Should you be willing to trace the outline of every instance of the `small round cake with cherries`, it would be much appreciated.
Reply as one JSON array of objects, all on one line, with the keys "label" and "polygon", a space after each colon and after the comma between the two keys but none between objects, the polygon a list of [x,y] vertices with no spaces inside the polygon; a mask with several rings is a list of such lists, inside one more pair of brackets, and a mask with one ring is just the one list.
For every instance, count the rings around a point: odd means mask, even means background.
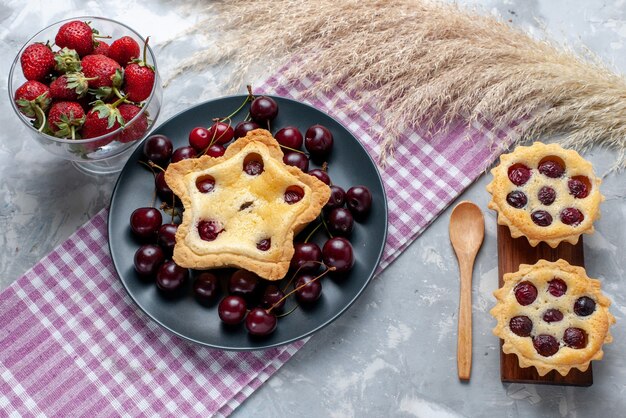
[{"label": "small round cake with cherries", "polygon": [[488,207],[498,212],[497,223],[508,227],[513,238],[525,236],[532,247],[543,241],[554,248],[563,241],[576,245],[581,234],[589,234],[594,232],[593,222],[600,217],[599,205],[605,199],[599,189],[602,180],[596,176],[590,163],[581,157],[576,151],[563,149],[559,144],[544,144],[536,141],[532,146],[518,146],[512,153],[501,155],[500,164],[491,170],[494,177],[486,190],[493,195]]},{"label": "small round cake with cherries", "polygon": [[492,332],[503,340],[503,352],[517,355],[520,367],[535,367],[541,377],[554,369],[564,377],[573,367],[586,372],[591,361],[603,359],[603,344],[613,341],[608,327],[616,321],[608,309],[610,300],[602,294],[599,280],[589,278],[583,268],[574,266],[561,259],[555,262],[541,260],[534,265],[522,264],[517,272],[504,274],[504,286],[494,292],[498,304],[489,312],[499,321]]}]

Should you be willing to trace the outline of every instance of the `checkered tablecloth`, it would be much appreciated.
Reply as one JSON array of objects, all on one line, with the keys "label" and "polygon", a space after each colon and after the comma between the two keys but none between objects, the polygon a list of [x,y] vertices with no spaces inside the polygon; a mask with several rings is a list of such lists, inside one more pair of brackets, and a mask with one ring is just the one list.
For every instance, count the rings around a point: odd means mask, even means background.
[{"label": "checkered tablecloth", "polygon": [[[182,340],[162,330],[145,316],[128,297],[114,271],[107,244],[106,210],[103,210],[8,288],[0,294],[0,416],[193,416],[226,416],[285,363],[306,341],[268,350],[242,353],[207,349]],[[380,269],[386,268],[499,154],[497,134],[484,125],[450,127],[445,135],[429,138],[417,132],[409,132],[398,139],[394,157],[381,169],[389,204],[389,233]],[[309,103],[339,120],[361,141],[377,161],[380,150],[374,139],[384,131],[373,107],[341,111],[351,98],[340,90],[305,99]],[[280,74],[266,81],[261,91],[302,100],[302,92],[313,80],[287,83]]]}]

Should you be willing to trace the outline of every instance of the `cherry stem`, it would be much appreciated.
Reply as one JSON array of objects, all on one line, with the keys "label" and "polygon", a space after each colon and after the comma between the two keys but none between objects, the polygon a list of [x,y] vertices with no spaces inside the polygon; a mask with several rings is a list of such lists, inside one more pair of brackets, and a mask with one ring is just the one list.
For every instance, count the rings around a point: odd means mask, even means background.
[{"label": "cherry stem", "polygon": [[285,146],[281,144],[279,144],[280,147],[292,151],[297,152],[302,154],[307,155],[307,153],[301,150],[300,150],[293,148]]},{"label": "cherry stem", "polygon": [[320,223],[317,224],[314,229],[310,232],[306,238],[305,237],[304,243],[307,243],[312,236],[322,225],[321,221]]},{"label": "cherry stem", "polygon": [[253,100],[254,96],[252,96],[251,91],[250,89],[248,95],[243,102],[234,112],[227,116],[221,119],[221,123],[222,122],[235,116],[249,101]]},{"label": "cherry stem", "polygon": [[152,168],[156,168],[163,172],[166,170],[160,166],[152,161],[150,160],[148,160],[147,165]]},{"label": "cherry stem", "polygon": [[296,304],[291,310],[282,314],[278,315],[276,315],[276,318],[281,318],[286,316],[294,312],[294,311],[300,306]]},{"label": "cherry stem", "polygon": [[321,214],[320,217],[322,221],[322,222],[327,233],[331,239],[334,238],[334,237],[331,232],[330,232],[326,223],[323,216]]},{"label": "cherry stem", "polygon": [[[281,291],[286,292],[288,288],[291,284],[302,268],[302,266],[300,266],[294,273],[289,281],[284,287]],[[311,262],[319,264],[324,266],[326,265],[322,262],[316,261],[311,260]]]},{"label": "cherry stem", "polygon": [[328,163],[327,162],[323,162],[321,169],[323,172],[327,172],[328,167]]},{"label": "cherry stem", "polygon": [[314,278],[310,281],[299,286],[295,288],[280,299],[269,308],[266,312],[269,314],[272,310],[274,308],[284,300],[288,297],[302,288],[326,275],[329,271],[333,271],[337,269],[334,266],[330,266],[323,272],[319,275]]}]

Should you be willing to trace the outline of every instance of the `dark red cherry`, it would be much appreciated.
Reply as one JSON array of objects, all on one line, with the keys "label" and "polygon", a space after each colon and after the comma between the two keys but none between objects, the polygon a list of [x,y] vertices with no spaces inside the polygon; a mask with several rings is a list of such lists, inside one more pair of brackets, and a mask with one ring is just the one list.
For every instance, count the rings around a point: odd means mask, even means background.
[{"label": "dark red cherry", "polygon": [[543,158],[538,167],[539,172],[550,178],[558,178],[562,176],[565,170],[565,166],[563,161],[559,157],[553,156]]},{"label": "dark red cherry", "polygon": [[304,191],[301,187],[293,185],[292,186],[288,186],[284,194],[284,201],[288,204],[294,204],[300,201],[304,196]]},{"label": "dark red cherry", "polygon": [[230,124],[223,122],[215,122],[209,129],[209,138],[211,142],[219,144],[224,144],[232,140],[234,136],[234,130]]},{"label": "dark red cherry", "polygon": [[255,121],[263,126],[266,126],[268,121],[272,120],[277,116],[278,112],[278,106],[275,100],[269,97],[261,96],[254,99],[251,104],[250,109],[250,115]]},{"label": "dark red cherry", "polygon": [[219,282],[217,276],[210,272],[203,272],[195,278],[193,286],[193,292],[196,300],[202,304],[210,304],[215,301],[219,292]]},{"label": "dark red cherry", "polygon": [[197,152],[201,152],[203,150],[208,147],[211,142],[211,138],[208,129],[204,127],[196,127],[191,130],[188,138],[190,146],[194,148]]},{"label": "dark red cherry", "polygon": [[569,193],[576,198],[582,199],[588,196],[591,189],[591,183],[589,179],[585,176],[575,176],[568,180],[568,185]]},{"label": "dark red cherry", "polygon": [[516,190],[511,192],[506,196],[506,200],[509,205],[515,208],[523,208],[527,203],[527,196],[521,191]]},{"label": "dark red cherry", "polygon": [[290,268],[294,271],[298,270],[302,273],[307,272],[315,272],[319,269],[322,258],[322,252],[320,248],[316,243],[311,242],[301,243],[294,243],[294,254],[290,263]]},{"label": "dark red cherry", "polygon": [[273,307],[272,311],[273,310],[279,311],[283,308],[285,304],[284,293],[277,285],[273,284],[269,284],[266,288],[263,294],[261,301],[261,306],[267,309]]},{"label": "dark red cherry", "polygon": [[183,286],[189,275],[188,269],[177,265],[174,261],[167,261],[160,266],[156,276],[156,283],[158,288],[165,293],[173,293]]},{"label": "dark red cherry", "polygon": [[241,296],[248,302],[252,301],[258,290],[260,280],[259,276],[249,271],[243,269],[239,269],[234,272],[229,279],[228,284],[228,290],[230,294]]},{"label": "dark red cherry", "polygon": [[543,186],[539,191],[538,194],[538,198],[541,203],[547,206],[551,205],[554,201],[556,198],[556,191],[551,187],[547,186]]},{"label": "dark red cherry", "polygon": [[329,129],[319,124],[310,127],[306,132],[304,141],[305,147],[309,152],[313,161],[323,161],[327,159],[333,147],[333,136]]},{"label": "dark red cherry", "polygon": [[594,300],[586,296],[582,296],[575,301],[574,307],[574,311],[577,315],[582,316],[588,316],[592,314],[595,310],[596,304]]},{"label": "dark red cherry", "polygon": [[141,246],[135,253],[134,260],[134,266],[137,273],[141,278],[147,279],[151,279],[155,278],[157,271],[165,259],[165,255],[160,246],[149,244]]},{"label": "dark red cherry", "polygon": [[223,230],[221,223],[211,220],[204,220],[199,222],[197,227],[200,238],[206,241],[214,241]]},{"label": "dark red cherry", "polygon": [[246,136],[248,132],[253,131],[251,130],[259,129],[260,127],[256,122],[250,121],[242,121],[237,124],[234,131],[234,138],[237,139]]},{"label": "dark red cherry", "polygon": [[159,165],[166,166],[172,154],[173,148],[171,140],[167,136],[156,134],[158,135],[153,135],[147,138],[143,145],[143,153],[146,159],[150,160]]},{"label": "dark red cherry", "polygon": [[309,166],[309,159],[304,153],[296,151],[285,151],[283,158],[283,162],[288,165],[290,165],[299,168],[302,172],[307,173]]},{"label": "dark red cherry", "polygon": [[544,313],[543,318],[543,320],[549,323],[561,321],[562,320],[564,316],[562,312],[557,309],[549,309]]},{"label": "dark red cherry", "polygon": [[514,290],[515,296],[519,304],[523,306],[529,305],[534,302],[537,296],[537,290],[535,286],[531,283],[527,281],[523,281],[515,286]]},{"label": "dark red cherry", "polygon": [[538,353],[544,357],[548,357],[553,355],[557,353],[560,347],[558,342],[553,336],[549,335],[541,334],[533,338],[533,345]]},{"label": "dark red cherry", "polygon": [[271,245],[271,238],[265,238],[256,243],[257,250],[258,249],[261,251],[266,251],[270,249]]},{"label": "dark red cherry", "polygon": [[265,309],[258,307],[253,309],[252,309],[246,318],[245,323],[246,328],[251,335],[260,336],[265,336],[271,334],[276,329],[277,323],[277,319],[275,315],[266,311]]},{"label": "dark red cherry", "polygon": [[340,208],[342,207],[331,210],[329,214],[328,213],[327,225],[331,234],[341,236],[349,236],[352,232],[354,221],[352,214],[348,209]]},{"label": "dark red cherry", "polygon": [[208,193],[212,191],[213,191],[215,184],[215,180],[213,176],[209,175],[202,175],[197,178],[195,183],[198,190],[202,193]]},{"label": "dark red cherry", "polygon": [[171,204],[174,202],[174,196],[173,192],[165,180],[165,176],[163,171],[159,171],[155,177],[155,187],[157,194],[162,201]]},{"label": "dark red cherry", "polygon": [[552,295],[556,297],[559,297],[565,294],[567,290],[567,286],[566,284],[562,279],[558,278],[554,278],[548,282],[548,292]]},{"label": "dark red cherry", "polygon": [[560,216],[561,221],[566,225],[575,226],[579,225],[584,219],[584,216],[581,211],[575,208],[566,208],[561,211]]},{"label": "dark red cherry", "polygon": [[151,207],[143,207],[137,209],[131,214],[130,221],[131,230],[135,236],[143,240],[148,240],[156,238],[158,230],[162,223],[162,214],[158,209]]},{"label": "dark red cherry", "polygon": [[322,291],[322,286],[320,280],[311,275],[307,274],[302,274],[304,275],[299,275],[294,284],[294,287],[297,301],[301,304],[306,305],[312,304],[320,298]]},{"label": "dark red cherry", "polygon": [[345,199],[346,205],[352,214],[358,219],[363,219],[370,212],[372,201],[372,196],[369,190],[366,186],[353,186],[346,192]]},{"label": "dark red cherry", "polygon": [[225,147],[219,144],[213,144],[207,149],[205,154],[212,157],[217,158],[223,156],[225,152]]},{"label": "dark red cherry", "polygon": [[551,215],[547,211],[541,210],[536,210],[538,211],[534,211],[531,215],[531,218],[534,223],[539,226],[545,227],[549,226],[552,222],[553,220]]},{"label": "dark red cherry", "polygon": [[526,337],[530,336],[533,326],[532,320],[526,316],[516,316],[511,318],[509,322],[509,327],[513,333],[517,335],[522,337]]},{"label": "dark red cherry", "polygon": [[264,165],[262,157],[258,154],[254,153],[250,153],[244,158],[243,165],[243,169],[248,175],[252,176],[256,176],[261,174],[264,170]]},{"label": "dark red cherry", "polygon": [[583,329],[571,327],[566,329],[563,336],[563,340],[566,345],[571,348],[577,349],[581,349],[586,347],[588,342],[588,338],[587,334]]},{"label": "dark red cherry", "polygon": [[197,154],[194,148],[190,146],[182,146],[184,147],[177,148],[173,153],[171,158],[171,162],[174,163],[187,159],[196,158]]},{"label": "dark red cherry", "polygon": [[292,126],[288,126],[279,130],[274,136],[278,143],[286,147],[294,149],[300,149],[303,143],[303,137],[301,133],[297,127]]},{"label": "dark red cherry", "polygon": [[246,315],[247,310],[245,301],[242,297],[234,295],[230,295],[223,298],[218,305],[218,314],[221,320],[226,324],[233,325],[241,323]]},{"label": "dark red cherry", "polygon": [[173,252],[176,241],[176,233],[179,225],[170,223],[171,224],[163,224],[159,229],[158,235],[157,242],[163,249],[166,255],[170,256]]},{"label": "dark red cherry", "polygon": [[335,237],[328,240],[324,245],[322,249],[322,258],[324,263],[329,267],[335,267],[335,273],[344,273],[350,270],[354,264],[354,258],[352,246],[348,240],[342,237]]},{"label": "dark red cherry", "polygon": [[324,208],[327,210],[331,210],[339,207],[343,207],[345,200],[345,192],[342,188],[338,186],[332,185],[330,188],[330,195],[329,199]]},{"label": "dark red cherry", "polygon": [[523,164],[519,163],[511,165],[508,170],[508,176],[511,182],[516,185],[520,186],[524,184],[529,180],[531,176],[531,172],[529,168]]},{"label": "dark red cherry", "polygon": [[313,176],[317,178],[321,181],[330,186],[331,182],[331,181],[329,176],[327,172],[322,170],[323,169],[314,169],[309,171],[308,170],[308,174]]}]

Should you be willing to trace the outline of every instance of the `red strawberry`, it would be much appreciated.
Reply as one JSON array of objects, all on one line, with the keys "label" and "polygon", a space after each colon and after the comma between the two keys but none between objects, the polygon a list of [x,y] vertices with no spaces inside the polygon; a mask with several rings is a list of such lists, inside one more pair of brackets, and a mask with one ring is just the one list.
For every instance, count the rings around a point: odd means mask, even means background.
[{"label": "red strawberry", "polygon": [[136,102],[140,102],[146,100],[151,94],[155,79],[154,67],[148,64],[146,60],[147,48],[149,37],[148,37],[144,45],[143,54],[143,60],[135,60],[125,68],[125,90],[127,99]]},{"label": "red strawberry", "polygon": [[76,130],[80,128],[84,123],[86,118],[83,108],[79,103],[70,101],[55,102],[50,109],[48,116],[48,125],[52,133],[58,137],[76,139]]},{"label": "red strawberry", "polygon": [[103,41],[99,40],[97,42],[96,40],[96,45],[92,53],[93,55],[98,54],[108,56],[109,48],[110,48],[109,44]]},{"label": "red strawberry", "polygon": [[75,50],[66,48],[63,48],[55,54],[55,59],[56,63],[55,68],[58,71],[62,73],[73,72],[81,71],[81,65],[80,58]]},{"label": "red strawberry", "polygon": [[137,42],[132,38],[128,36],[125,36],[114,41],[110,46],[108,56],[117,61],[120,65],[124,66],[130,62],[134,59],[139,57],[140,52],[140,48]]},{"label": "red strawberry", "polygon": [[121,80],[113,80],[119,73],[119,77],[122,77],[122,68],[115,60],[103,55],[86,55],[82,61],[83,73],[88,78],[95,78],[89,81],[89,88],[111,87],[117,84],[121,85]]},{"label": "red strawberry", "polygon": [[87,113],[85,122],[82,129],[82,134],[83,138],[93,138],[110,133],[121,127],[124,121],[117,106],[121,104],[124,99],[121,99],[112,104],[106,104],[101,101],[97,101],[92,109]]},{"label": "red strawberry", "polygon": [[88,83],[90,79],[85,77],[83,73],[79,72],[69,73],[62,75],[53,81],[50,85],[50,94],[54,99],[75,101],[83,97],[88,91]]},{"label": "red strawberry", "polygon": [[36,118],[36,125],[40,131],[44,129],[46,117],[45,112],[49,107],[51,100],[49,87],[39,81],[29,80],[16,89],[14,99],[21,113],[30,118]]},{"label": "red strawberry", "polygon": [[141,108],[132,104],[121,104],[118,108],[121,115],[125,123],[124,128],[118,139],[121,142],[125,143],[140,139],[146,132],[148,128],[148,119],[146,113],[144,113],[135,120],[130,123],[135,116],[141,112]]},{"label": "red strawberry", "polygon": [[55,56],[49,46],[42,43],[35,43],[28,46],[21,55],[20,60],[23,73],[27,80],[32,80],[43,81],[55,67]]},{"label": "red strawberry", "polygon": [[66,47],[70,49],[74,49],[81,57],[91,53],[94,48],[94,33],[98,34],[86,22],[78,21],[71,21],[61,26],[55,37],[55,43],[60,47]]}]

